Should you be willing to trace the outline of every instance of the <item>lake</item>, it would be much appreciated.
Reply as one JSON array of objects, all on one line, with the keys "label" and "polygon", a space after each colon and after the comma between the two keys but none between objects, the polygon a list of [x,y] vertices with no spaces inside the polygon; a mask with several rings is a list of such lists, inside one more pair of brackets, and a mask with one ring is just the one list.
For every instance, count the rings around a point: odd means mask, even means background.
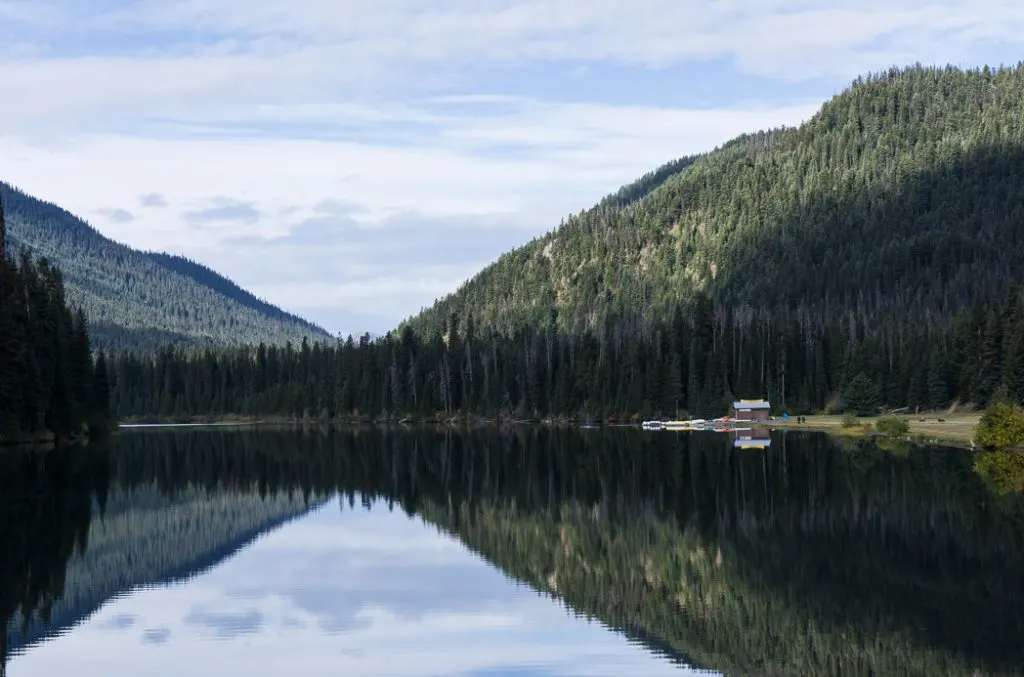
[{"label": "lake", "polygon": [[563,430],[524,427],[506,431],[303,431],[202,428],[124,431],[110,444],[46,452],[0,452],[0,608],[7,630],[1,650],[8,677],[74,674],[123,676],[322,675],[1024,675],[1024,462],[1017,456],[832,438],[814,433],[739,434],[646,432],[633,429]]}]

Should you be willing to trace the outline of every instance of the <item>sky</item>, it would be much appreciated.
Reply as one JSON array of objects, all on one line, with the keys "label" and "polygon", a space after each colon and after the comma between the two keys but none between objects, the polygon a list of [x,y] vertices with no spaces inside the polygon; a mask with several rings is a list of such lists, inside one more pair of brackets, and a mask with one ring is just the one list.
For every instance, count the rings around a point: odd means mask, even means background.
[{"label": "sky", "polygon": [[259,296],[319,323],[333,333],[383,332],[455,288],[504,252],[548,231],[622,185],[677,157],[711,149],[741,133],[802,122],[860,74],[913,63],[975,66],[1017,62],[1024,38],[1024,3],[1010,0],[342,0],[0,0],[0,179],[76,213],[105,235],[134,247],[182,254],[212,267]]}]

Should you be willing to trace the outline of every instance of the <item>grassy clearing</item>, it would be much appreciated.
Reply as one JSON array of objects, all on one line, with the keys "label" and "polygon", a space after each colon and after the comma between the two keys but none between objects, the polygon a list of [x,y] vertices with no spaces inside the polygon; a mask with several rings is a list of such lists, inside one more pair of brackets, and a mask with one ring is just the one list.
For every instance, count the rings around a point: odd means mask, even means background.
[{"label": "grassy clearing", "polygon": [[[975,428],[981,417],[980,413],[966,414],[930,414],[922,416],[907,415],[902,417],[909,421],[909,435],[927,440],[964,444],[970,444],[973,438]],[[875,433],[875,423],[880,417],[863,417],[858,419],[859,426],[846,428],[842,427],[842,416],[819,415],[806,417],[806,423],[798,423],[791,417],[789,421],[776,420],[769,423],[771,427],[792,429],[817,430],[847,436],[861,436]]]}]

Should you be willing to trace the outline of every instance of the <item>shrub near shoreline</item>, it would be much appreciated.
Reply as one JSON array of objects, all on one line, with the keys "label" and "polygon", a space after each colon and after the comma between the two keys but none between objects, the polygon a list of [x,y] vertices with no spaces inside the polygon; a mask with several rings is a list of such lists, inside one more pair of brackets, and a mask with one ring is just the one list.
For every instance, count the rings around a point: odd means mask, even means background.
[{"label": "shrub near shoreline", "polygon": [[1024,446],[1024,410],[1021,406],[1004,402],[999,402],[988,407],[978,424],[975,433],[975,442],[982,447],[989,449],[1005,449]]},{"label": "shrub near shoreline", "polygon": [[876,430],[890,437],[894,438],[906,436],[909,432],[909,424],[906,419],[898,417],[886,417],[876,421],[875,426]]}]

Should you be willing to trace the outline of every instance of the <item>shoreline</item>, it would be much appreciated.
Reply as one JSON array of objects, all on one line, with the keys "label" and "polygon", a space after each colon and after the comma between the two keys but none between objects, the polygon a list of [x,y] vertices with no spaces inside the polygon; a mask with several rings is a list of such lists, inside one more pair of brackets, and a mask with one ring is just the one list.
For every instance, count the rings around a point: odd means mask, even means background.
[{"label": "shoreline", "polygon": [[[307,419],[283,417],[225,416],[221,417],[183,417],[179,419],[156,417],[142,417],[126,419],[118,423],[118,429],[133,430],[172,428],[283,426],[294,427],[355,428],[385,426],[416,426],[471,427],[534,424],[557,426],[639,427],[638,423],[627,421],[586,421],[581,419],[555,418],[520,420],[508,420],[474,416],[442,418],[427,417],[414,420],[408,418],[383,420],[357,419]],[[908,421],[909,429],[906,438],[923,443],[931,443],[972,449],[974,429],[981,417],[981,413],[915,416],[897,416]],[[774,430],[820,432],[845,438],[887,437],[875,429],[875,422],[884,417],[859,417],[856,426],[844,426],[841,415],[808,415],[805,423],[798,423],[795,417],[753,423],[753,427],[762,427]]]}]

